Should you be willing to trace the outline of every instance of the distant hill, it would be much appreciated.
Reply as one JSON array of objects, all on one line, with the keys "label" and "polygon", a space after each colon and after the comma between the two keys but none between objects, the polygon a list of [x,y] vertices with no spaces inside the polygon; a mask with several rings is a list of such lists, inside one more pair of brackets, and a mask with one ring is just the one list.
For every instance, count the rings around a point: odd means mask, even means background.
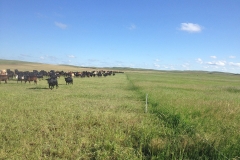
[{"label": "distant hill", "polygon": [[9,69],[14,70],[12,69],[29,70],[34,70],[32,69],[38,70],[41,68],[44,70],[69,70],[73,71],[90,70],[102,70],[100,69],[110,70],[129,71],[157,71],[159,70],[147,69],[138,68],[122,67],[102,67],[104,68],[96,67],[84,67],[71,65],[63,64],[55,65],[51,64],[47,64],[35,62],[31,62],[15,60],[8,60],[0,59],[0,69]]},{"label": "distant hill", "polygon": [[[106,67],[102,68],[98,67],[84,67],[71,65],[61,64],[57,65],[40,63],[36,62],[31,62],[16,60],[10,60],[0,59],[0,69],[8,69],[13,70],[17,69],[23,71],[42,70],[51,71],[49,70],[68,71],[84,71],[103,70],[117,70],[124,71],[137,70],[141,70],[139,69],[128,68],[114,67]],[[143,68],[142,70],[144,70]]]},{"label": "distant hill", "polygon": [[[9,69],[13,70],[17,69],[21,71],[43,70],[50,71],[50,70],[63,71],[84,71],[103,70],[111,70],[120,71],[127,72],[125,71],[134,72],[142,72],[140,71],[147,72],[162,72],[181,73],[199,73],[218,74],[233,74],[231,73],[220,72],[214,71],[215,72],[203,71],[185,70],[186,71],[174,70],[171,71],[167,70],[162,70],[146,69],[140,68],[120,67],[102,67],[104,68],[96,67],[85,67],[70,65],[65,64],[61,64],[57,65],[40,63],[36,62],[32,62],[16,60],[10,60],[0,59],[0,70],[3,69]],[[240,74],[236,74],[234,75],[238,75]]]}]

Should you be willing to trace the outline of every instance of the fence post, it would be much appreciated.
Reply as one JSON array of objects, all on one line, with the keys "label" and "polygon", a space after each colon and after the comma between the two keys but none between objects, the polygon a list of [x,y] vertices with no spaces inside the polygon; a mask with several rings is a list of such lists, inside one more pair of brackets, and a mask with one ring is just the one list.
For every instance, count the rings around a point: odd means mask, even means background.
[{"label": "fence post", "polygon": [[145,109],[145,113],[147,113],[148,107],[147,103],[148,105],[148,94],[146,94],[146,102]]}]

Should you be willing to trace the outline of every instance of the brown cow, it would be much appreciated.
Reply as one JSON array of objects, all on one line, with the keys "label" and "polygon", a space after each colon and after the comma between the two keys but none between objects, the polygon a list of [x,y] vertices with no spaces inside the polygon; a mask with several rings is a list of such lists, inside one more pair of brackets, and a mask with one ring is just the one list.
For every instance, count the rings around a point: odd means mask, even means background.
[{"label": "brown cow", "polygon": [[5,81],[5,83],[7,83],[8,77],[8,75],[0,75],[0,84],[1,82],[1,81]]},{"label": "brown cow", "polygon": [[37,76],[26,76],[25,82],[25,84],[28,80],[30,84],[30,81],[34,81],[34,84],[37,84],[37,78],[38,80]]},{"label": "brown cow", "polygon": [[5,69],[1,70],[0,71],[0,75],[7,75],[7,73]]}]

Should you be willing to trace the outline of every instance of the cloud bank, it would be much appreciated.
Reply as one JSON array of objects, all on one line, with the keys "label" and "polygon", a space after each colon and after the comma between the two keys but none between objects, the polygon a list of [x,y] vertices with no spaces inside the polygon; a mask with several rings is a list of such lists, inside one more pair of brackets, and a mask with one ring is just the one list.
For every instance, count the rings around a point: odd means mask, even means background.
[{"label": "cloud bank", "polygon": [[240,67],[240,63],[229,62],[230,67],[231,66]]},{"label": "cloud bank", "polygon": [[212,65],[221,66],[225,66],[226,64],[226,62],[224,61],[215,61],[213,62],[207,62],[207,64]]}]

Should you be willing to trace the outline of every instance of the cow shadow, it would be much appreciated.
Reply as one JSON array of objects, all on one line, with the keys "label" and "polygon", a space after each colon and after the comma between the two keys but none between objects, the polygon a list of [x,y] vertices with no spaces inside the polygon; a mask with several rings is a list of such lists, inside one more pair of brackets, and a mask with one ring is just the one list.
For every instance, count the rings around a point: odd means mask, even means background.
[{"label": "cow shadow", "polygon": [[34,89],[38,90],[45,89],[50,89],[47,87],[32,87],[27,89],[31,89],[36,90]]}]

